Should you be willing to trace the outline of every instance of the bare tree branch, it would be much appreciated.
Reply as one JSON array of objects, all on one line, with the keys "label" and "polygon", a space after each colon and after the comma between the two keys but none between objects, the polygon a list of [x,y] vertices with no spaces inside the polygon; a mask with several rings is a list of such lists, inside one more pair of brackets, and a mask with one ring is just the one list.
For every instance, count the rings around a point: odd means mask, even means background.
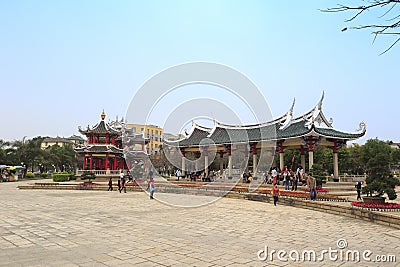
[{"label": "bare tree branch", "polygon": [[385,53],[391,49],[395,44],[396,46],[396,42],[397,44],[400,40],[400,36],[393,44],[392,42],[392,45],[388,47],[385,51],[380,54],[381,55],[385,54]]},{"label": "bare tree branch", "polygon": [[[350,17],[344,21],[348,23],[354,21],[367,11],[374,10],[381,10],[378,8],[384,8],[383,14],[377,18],[377,20],[382,19],[392,12],[400,13],[400,10],[394,8],[399,6],[400,0],[372,0],[366,1],[362,0],[364,5],[358,6],[349,6],[341,4],[338,4],[338,6],[321,10],[319,11],[332,13],[335,12],[348,12],[355,13]],[[400,28],[400,14],[398,14],[390,18],[385,20],[384,23],[377,24],[375,23],[365,24],[357,26],[346,27],[342,29],[342,33],[348,29],[357,30],[368,29],[372,29],[371,34],[374,34],[373,44],[379,35],[385,35],[400,36],[400,33],[396,29]],[[385,53],[391,49],[395,45],[399,42],[400,37],[398,37],[399,39],[395,40],[381,55]],[[386,22],[394,22],[395,23],[390,24]]]}]

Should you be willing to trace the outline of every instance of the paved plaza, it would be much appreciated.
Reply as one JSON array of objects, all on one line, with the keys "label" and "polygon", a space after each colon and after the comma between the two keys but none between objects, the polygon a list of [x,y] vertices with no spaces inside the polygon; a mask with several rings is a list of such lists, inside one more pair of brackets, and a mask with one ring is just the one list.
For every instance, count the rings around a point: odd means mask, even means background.
[{"label": "paved plaza", "polygon": [[[17,186],[26,182],[0,183],[1,208],[0,213],[0,266],[199,266],[354,266],[356,262],[340,260],[340,252],[331,260],[329,255],[320,252],[331,249],[345,252],[349,250],[363,252],[369,249],[372,253],[365,257],[375,261],[376,256],[396,255],[396,263],[367,262],[361,257],[361,266],[400,266],[400,231],[395,229],[355,219],[308,210],[243,200],[224,198],[205,206],[194,208],[180,208],[166,205],[156,200],[149,200],[147,194],[140,192],[123,193],[102,191],[17,190]],[[324,260],[320,262],[295,262],[297,250],[300,254],[305,250],[315,250],[318,258],[324,255]],[[164,194],[162,196],[186,203],[198,197],[204,200],[211,197]],[[280,258],[289,260],[280,262],[276,252],[264,262],[266,245],[270,256],[271,250],[282,250],[288,253]],[[338,238],[346,246],[343,250],[338,250]],[[161,192],[154,195],[161,198]]]}]

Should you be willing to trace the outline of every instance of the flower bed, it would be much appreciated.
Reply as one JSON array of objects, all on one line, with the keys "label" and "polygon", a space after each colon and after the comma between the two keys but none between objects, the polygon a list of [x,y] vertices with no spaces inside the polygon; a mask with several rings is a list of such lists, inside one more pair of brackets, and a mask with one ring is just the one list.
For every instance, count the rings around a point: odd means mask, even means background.
[{"label": "flower bed", "polygon": [[359,209],[374,211],[400,211],[400,204],[396,203],[375,204],[372,204],[360,202],[351,202],[352,207]]},{"label": "flower bed", "polygon": [[[316,193],[323,194],[330,192],[326,189],[317,189],[316,191],[318,192]],[[310,187],[309,189],[308,187],[304,189],[305,192],[309,192],[310,191]]]},{"label": "flower bed", "polygon": [[[310,197],[309,193],[296,191],[280,191],[280,193],[281,197],[286,198],[293,198],[297,199],[308,200]],[[342,198],[337,196],[331,195],[325,193],[323,194],[317,195],[317,200],[322,201],[326,201],[343,202],[348,201],[344,198]],[[260,189],[258,193],[265,194],[270,194],[271,190]]]}]

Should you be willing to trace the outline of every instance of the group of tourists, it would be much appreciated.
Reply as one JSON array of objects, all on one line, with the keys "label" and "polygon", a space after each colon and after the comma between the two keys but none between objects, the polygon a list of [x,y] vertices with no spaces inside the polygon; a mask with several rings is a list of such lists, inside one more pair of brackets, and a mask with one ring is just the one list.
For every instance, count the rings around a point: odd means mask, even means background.
[{"label": "group of tourists", "polygon": [[[126,192],[126,181],[125,176],[123,172],[121,172],[117,182],[118,189],[117,190],[121,193],[123,190],[125,194]],[[108,185],[108,190],[106,191],[113,191],[113,183],[112,178],[109,178]],[[133,178],[129,178],[131,176],[128,176],[129,180],[130,182],[132,179]]]},{"label": "group of tourists", "polygon": [[181,177],[182,179],[186,178],[189,178],[190,181],[194,181],[194,182],[198,181],[207,182],[212,182],[216,181],[216,172],[211,171],[209,175],[208,175],[203,171],[204,172],[198,171],[194,171],[190,172],[188,171],[184,171],[184,172],[179,169],[177,169],[175,173],[175,177],[176,176],[178,181],[179,181]]},{"label": "group of tourists", "polygon": [[[310,200],[315,201],[317,196],[317,186],[316,179],[312,176],[311,172],[309,175],[308,173],[308,178],[306,181],[307,187],[309,188],[310,192]],[[271,191],[274,201],[274,202],[275,207],[277,203],[280,195],[280,190],[277,183],[274,183],[274,185]],[[285,191],[286,189],[286,184],[285,186]]]},{"label": "group of tourists", "polygon": [[[132,177],[131,177],[128,172],[128,182],[126,181],[125,174],[122,172],[121,172],[117,182],[118,189],[117,190],[121,193],[123,190],[125,194],[126,192],[126,184],[129,183],[133,183]],[[146,190],[149,190],[150,194],[150,199],[154,199],[154,198],[155,185],[153,177],[153,173],[150,169],[149,174],[149,176],[148,185]],[[112,178],[109,178],[108,185],[108,190],[106,191],[113,191],[113,183]]]},{"label": "group of tourists", "polygon": [[304,185],[305,185],[307,181],[304,170],[301,166],[298,167],[296,171],[294,171],[286,166],[282,172],[279,168],[274,167],[271,170],[264,178],[264,182],[267,184],[279,185],[282,180],[285,190],[289,190],[296,191],[299,184]]}]

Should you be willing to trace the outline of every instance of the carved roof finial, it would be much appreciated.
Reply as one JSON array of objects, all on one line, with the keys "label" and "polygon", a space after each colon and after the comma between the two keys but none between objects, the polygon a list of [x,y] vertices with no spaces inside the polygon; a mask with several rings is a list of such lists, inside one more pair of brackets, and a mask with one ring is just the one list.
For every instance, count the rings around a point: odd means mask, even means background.
[{"label": "carved roof finial", "polygon": [[324,97],[324,90],[321,98],[318,104],[318,110],[322,110],[322,105]]},{"label": "carved roof finial", "polygon": [[106,116],[105,111],[104,113],[104,108],[101,114],[101,119],[104,120]]}]

